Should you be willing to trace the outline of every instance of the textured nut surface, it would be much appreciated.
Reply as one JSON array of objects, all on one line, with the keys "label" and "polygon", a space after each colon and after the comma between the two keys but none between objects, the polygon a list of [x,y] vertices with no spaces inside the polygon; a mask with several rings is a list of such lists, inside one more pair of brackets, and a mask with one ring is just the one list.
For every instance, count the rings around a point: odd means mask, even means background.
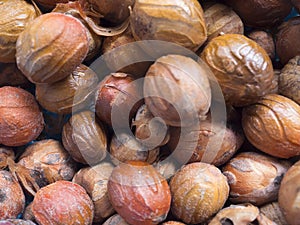
[{"label": "textured nut surface", "polygon": [[179,219],[188,224],[197,224],[205,221],[214,214],[218,212],[223,206],[228,197],[229,189],[226,178],[217,167],[206,163],[196,162],[197,163],[192,163],[185,166],[175,174],[170,183],[170,187],[172,196],[172,202],[171,211]]},{"label": "textured nut surface", "polygon": [[136,225],[146,225],[157,224],[161,222],[165,219],[170,208],[171,198],[170,190],[167,181],[156,171],[154,167],[147,163],[139,161],[130,161],[126,163],[119,164],[113,171],[108,183],[108,189],[109,197],[113,206],[120,216],[122,216],[129,224]]},{"label": "textured nut surface", "polygon": [[239,154],[233,158],[227,163],[223,169],[223,173],[227,178],[228,182],[230,186],[230,201],[234,203],[251,203],[255,205],[261,205],[277,200],[280,183],[284,175],[290,166],[289,162],[284,160],[280,161],[275,158],[261,154],[253,152],[244,152]]},{"label": "textured nut surface", "polygon": [[0,173],[0,220],[3,219],[16,218],[19,214],[23,212],[25,205],[25,197],[22,189],[19,183],[16,181],[11,173],[7,171],[1,170]]},{"label": "textured nut surface", "polygon": [[136,40],[159,40],[173,42],[189,49],[195,51],[204,43],[207,38],[207,32],[202,8],[198,1],[194,0],[163,0],[159,1],[155,0],[136,0],[130,20],[131,27],[133,35]]},{"label": "textured nut surface", "polygon": [[102,224],[105,225],[130,225],[118,214],[116,214],[112,216],[105,221],[106,222]]},{"label": "textured nut surface", "polygon": [[295,156],[300,155],[300,132],[299,134],[300,126],[300,106],[293,101],[283,96],[275,94],[271,94],[263,97],[255,104],[245,108],[243,111],[242,124],[244,132],[247,138],[255,147],[264,152],[273,156],[281,158],[289,158]]},{"label": "textured nut surface", "polygon": [[29,22],[33,20],[38,16],[33,6],[25,1],[21,0],[0,0],[1,7],[1,11],[0,28],[0,62],[16,62],[15,56],[16,52],[16,43],[19,36],[23,31]]},{"label": "textured nut surface", "polygon": [[94,206],[92,201],[86,192],[84,188],[77,184],[67,181],[58,181],[54,183],[40,189],[35,196],[33,201],[32,208],[33,213],[36,220],[40,225],[53,224],[72,224],[91,225],[93,220]]},{"label": "textured nut surface", "polygon": [[84,111],[73,115],[65,125],[64,125],[62,133],[62,141],[64,146],[69,153],[75,161],[85,164],[96,164],[103,160],[106,156],[107,152],[107,139],[106,130],[102,122],[97,120],[95,113],[90,111]]},{"label": "textured nut surface", "polygon": [[94,92],[98,84],[98,79],[97,74],[88,67],[82,64],[81,64],[68,76],[64,79],[54,83],[46,84],[36,84],[36,96],[37,100],[41,105],[45,109],[52,112],[60,114],[69,114],[83,109],[87,107],[93,97]]},{"label": "textured nut surface", "polygon": [[274,202],[267,204],[261,207],[260,208],[260,212],[269,218],[277,224],[280,225],[288,225],[288,224],[283,214],[283,212],[278,203],[279,202]]},{"label": "textured nut surface", "polygon": [[211,90],[208,77],[211,75],[204,64],[195,62],[193,59],[179,55],[168,55],[158,58],[147,72],[144,83],[144,89],[145,103],[153,115],[162,118],[167,125],[176,126],[188,126],[206,115],[211,105]]},{"label": "textured nut surface", "polygon": [[235,106],[243,106],[257,101],[262,96],[270,92],[272,81],[274,76],[272,62],[264,49],[251,39],[239,34],[227,34],[217,37],[210,41],[201,54],[201,58],[206,62],[216,77],[223,92],[224,97],[228,104],[231,104]]},{"label": "textured nut surface", "polygon": [[86,29],[82,23],[74,17],[65,15],[61,13],[48,13],[40,16],[30,23],[19,37],[16,46],[16,59],[18,67],[31,82],[36,83],[52,83],[61,80],[70,75],[77,66],[83,61],[87,54],[89,49],[88,38]]},{"label": "textured nut surface", "polygon": [[26,91],[20,88],[7,86],[0,88],[0,143],[9,146],[20,146],[26,144],[35,139],[39,136],[42,131],[44,127],[44,121],[43,116],[35,99],[33,95]]}]

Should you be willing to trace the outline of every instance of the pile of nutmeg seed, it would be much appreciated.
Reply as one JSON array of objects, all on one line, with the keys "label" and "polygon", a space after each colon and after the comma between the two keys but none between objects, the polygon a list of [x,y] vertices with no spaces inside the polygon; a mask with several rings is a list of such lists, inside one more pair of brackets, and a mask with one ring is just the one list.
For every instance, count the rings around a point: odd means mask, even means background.
[{"label": "pile of nutmeg seed", "polygon": [[173,225],[187,224],[220,225],[300,225],[300,219],[300,27],[300,0],[294,0],[159,0],[0,0],[0,224],[79,225],[101,224],[106,225],[148,225],[152,224]]}]

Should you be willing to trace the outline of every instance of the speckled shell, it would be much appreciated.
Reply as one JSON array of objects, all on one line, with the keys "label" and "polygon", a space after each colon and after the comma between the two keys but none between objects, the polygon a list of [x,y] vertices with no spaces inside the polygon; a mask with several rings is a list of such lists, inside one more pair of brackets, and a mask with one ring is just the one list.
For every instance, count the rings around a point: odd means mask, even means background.
[{"label": "speckled shell", "polygon": [[278,82],[279,93],[293,100],[299,104],[300,104],[300,78],[299,80],[300,74],[300,55],[289,60],[289,61],[280,72]]},{"label": "speckled shell", "polygon": [[1,0],[0,3],[1,7],[0,11],[1,15],[0,24],[0,62],[16,62],[15,56],[16,50],[16,43],[19,36],[23,31],[29,22],[33,20],[37,17],[36,11],[32,5],[23,0]]},{"label": "speckled shell", "polygon": [[29,220],[17,219],[9,219],[5,220],[1,220],[0,222],[0,225],[36,225],[36,224]]},{"label": "speckled shell", "polygon": [[171,211],[176,217],[185,223],[190,224],[197,224],[205,221],[220,210],[223,206],[228,197],[229,189],[226,178],[217,167],[206,163],[196,162],[197,163],[192,163],[185,166],[175,174],[170,183],[170,187],[172,196],[172,202]]},{"label": "speckled shell", "polygon": [[280,25],[278,29],[278,33],[276,35],[276,50],[281,63],[284,65],[291,59],[296,56],[300,54],[300,38],[299,40],[300,32],[300,16],[297,16],[292,18],[285,22]]},{"label": "speckled shell", "polygon": [[189,49],[195,51],[207,40],[207,32],[202,8],[198,1],[194,0],[136,0],[131,17],[130,16],[131,27],[133,35],[136,40],[159,40],[173,42]]},{"label": "speckled shell", "polygon": [[247,138],[255,147],[264,152],[276,157],[283,158],[289,158],[295,156],[300,155],[300,106],[293,101],[283,96],[275,94],[271,94],[262,98],[255,104],[243,109],[242,125],[244,132]]},{"label": "speckled shell", "polygon": [[85,108],[93,101],[94,93],[98,84],[98,79],[97,74],[88,67],[82,64],[81,64],[68,76],[66,78],[55,83],[45,84],[36,84],[36,96],[37,100],[41,105],[45,109],[52,112],[60,114],[69,114]]},{"label": "speckled shell", "polygon": [[277,200],[280,183],[283,176],[291,165],[288,161],[284,160],[278,160],[275,158],[261,154],[253,152],[244,152],[239,154],[230,160],[223,169],[223,173],[227,178],[228,182],[230,186],[230,201],[234,203],[251,203],[255,205],[261,205]]},{"label": "speckled shell", "polygon": [[106,157],[107,145],[107,140],[106,131],[104,126],[101,121],[97,120],[96,116],[93,112],[89,111],[84,111],[73,115],[65,125],[64,125],[62,133],[62,141],[64,146],[70,154],[75,161],[85,164],[97,164]]},{"label": "speckled shell", "polygon": [[58,181],[41,189],[37,192],[33,201],[32,208],[33,213],[36,220],[40,225],[57,224],[70,224],[91,225],[93,220],[94,208],[92,201],[86,192],[84,188],[77,184],[67,181]]},{"label": "speckled shell", "polygon": [[16,46],[16,59],[18,67],[31,82],[36,83],[53,83],[62,79],[70,75],[75,69],[84,59],[88,53],[89,47],[87,32],[83,24],[76,18],[59,13],[48,13],[42,15],[37,18],[28,26],[26,28],[19,37]]},{"label": "speckled shell", "polygon": [[116,214],[115,214],[105,221],[106,222],[101,225],[129,225],[120,215]]},{"label": "speckled shell", "polygon": [[144,83],[144,89],[145,103],[153,115],[162,118],[167,125],[174,126],[189,126],[206,115],[211,105],[211,90],[209,80],[210,73],[204,65],[196,62],[192,59],[181,55],[168,55],[158,58],[147,72]]},{"label": "speckled shell", "polygon": [[279,190],[279,200],[278,198],[279,205],[282,210],[285,217],[289,225],[298,225],[300,220],[300,203],[298,200],[300,196],[299,190],[300,186],[300,161],[299,161],[293,165],[287,172],[284,176]]},{"label": "speckled shell", "polygon": [[207,40],[209,41],[215,37],[216,37],[223,33],[224,34],[236,33],[237,34],[243,34],[244,32],[244,26],[239,16],[229,7],[223,4],[218,3],[205,7],[205,3],[203,4],[205,21],[207,29],[208,36]]},{"label": "speckled shell", "polygon": [[76,172],[76,166],[74,161],[70,157],[59,141],[51,139],[39,141],[27,147],[24,153],[20,157],[18,163],[28,169],[32,172],[34,171],[39,172],[42,176],[42,180],[38,181],[39,186],[43,186],[54,181],[61,180],[71,180]]},{"label": "speckled shell", "polygon": [[150,164],[138,161],[133,161],[121,164],[114,169],[108,183],[108,189],[109,197],[113,206],[120,216],[122,216],[129,224],[136,225],[151,225],[160,223],[165,219],[170,208],[171,198],[170,190],[167,182]]},{"label": "speckled shell", "polygon": [[3,144],[7,146],[19,146],[24,145],[35,139],[39,136],[42,131],[44,127],[44,121],[43,116],[35,99],[33,95],[26,91],[20,88],[6,86],[1,88],[0,89],[0,144]]},{"label": "speckled shell", "polygon": [[284,18],[288,15],[291,10],[292,6],[290,1],[282,0],[249,0],[245,1],[239,0],[225,0],[226,4],[233,8],[234,11],[241,17],[243,21],[247,26],[254,27],[271,27],[283,21]]},{"label": "speckled shell", "polygon": [[201,58],[206,62],[218,80],[224,95],[224,97],[228,104],[231,104],[235,106],[244,106],[257,101],[262,96],[270,92],[272,81],[274,76],[272,62],[264,49],[255,42],[243,35],[237,34],[226,34],[215,38],[211,41],[208,44],[201,54]]},{"label": "speckled shell", "polygon": [[22,189],[19,183],[16,181],[11,173],[7,171],[1,170],[0,173],[0,220],[6,219],[15,218],[19,215],[18,214],[22,213],[25,207],[25,197]]},{"label": "speckled shell", "polygon": [[103,222],[104,219],[112,215],[115,211],[110,202],[108,197],[107,184],[110,176],[114,167],[111,163],[104,162],[92,167],[87,167],[80,170],[76,173],[73,179],[73,182],[78,184],[85,188],[85,189],[91,198],[93,202],[95,207],[94,216],[93,222]]}]

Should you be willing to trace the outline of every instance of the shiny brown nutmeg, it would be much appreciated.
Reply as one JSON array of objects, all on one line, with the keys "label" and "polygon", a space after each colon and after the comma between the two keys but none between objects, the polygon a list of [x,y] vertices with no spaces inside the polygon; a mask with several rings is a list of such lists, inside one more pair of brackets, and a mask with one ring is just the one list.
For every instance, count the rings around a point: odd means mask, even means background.
[{"label": "shiny brown nutmeg", "polygon": [[13,218],[17,218],[18,214],[22,213],[25,207],[25,197],[22,189],[20,185],[10,172],[2,170],[0,170],[0,220]]},{"label": "shiny brown nutmeg", "polygon": [[44,121],[43,116],[35,99],[32,94],[20,88],[12,87],[8,86],[0,87],[0,144],[8,146],[19,146],[24,145],[35,139],[39,136],[42,131],[44,127]]},{"label": "shiny brown nutmeg", "polygon": [[16,52],[16,43],[19,36],[30,22],[34,20],[38,15],[34,7],[34,6],[23,0],[1,0],[1,9],[0,30],[0,62],[8,63],[9,62],[16,62],[15,56]]},{"label": "shiny brown nutmeg", "polygon": [[236,106],[244,106],[256,102],[261,97],[269,93],[272,89],[273,73],[273,68],[271,60],[264,49],[251,39],[239,34],[224,34],[210,41],[201,54],[201,58],[210,68],[216,77],[223,92],[224,97],[227,103]]},{"label": "shiny brown nutmeg", "polygon": [[100,83],[96,95],[96,103],[95,108],[97,116],[104,122],[109,125],[120,128],[129,127],[129,122],[133,117],[140,106],[143,102],[142,85],[140,82],[135,82],[131,75],[123,73],[112,73],[104,78]]},{"label": "shiny brown nutmeg", "polygon": [[115,211],[110,202],[108,195],[107,184],[110,176],[114,167],[111,163],[104,162],[91,167],[87,167],[80,170],[76,173],[73,179],[73,182],[78,184],[85,188],[85,189],[91,198],[93,202],[95,208],[94,212],[94,216],[93,223],[102,222],[106,218],[112,215]]},{"label": "shiny brown nutmeg", "polygon": [[89,47],[87,32],[85,26],[76,18],[59,13],[48,13],[42,15],[37,18],[28,26],[25,29],[19,37],[16,46],[16,59],[18,67],[31,82],[36,83],[53,83],[63,79],[71,74],[75,69],[84,59],[88,53]]},{"label": "shiny brown nutmeg", "polygon": [[262,151],[273,156],[281,158],[288,158],[300,155],[300,135],[298,131],[300,128],[300,106],[289,98],[276,94],[270,94],[263,97],[256,103],[243,109],[242,124],[246,138],[257,148]]},{"label": "shiny brown nutmeg", "polygon": [[154,167],[147,163],[139,161],[129,161],[126,163],[119,164],[113,171],[108,183],[108,192],[111,203],[120,216],[122,216],[129,224],[136,225],[145,225],[158,224],[166,219],[166,217],[170,208],[171,199],[171,195],[168,183],[155,169]]},{"label": "shiny brown nutmeg", "polygon": [[0,146],[0,170],[4,169],[6,168],[8,164],[7,163],[8,158],[14,161],[15,159],[15,154],[13,150],[13,149],[3,146]]},{"label": "shiny brown nutmeg", "polygon": [[10,162],[9,167],[11,171],[15,174],[18,179],[27,191],[33,195],[34,195],[37,190],[46,185],[54,182],[60,180],[71,180],[75,173],[76,169],[76,165],[67,152],[59,142],[55,140],[50,139],[36,142],[26,148],[25,152],[20,156],[18,163],[14,164]]},{"label": "shiny brown nutmeg", "polygon": [[227,163],[223,169],[223,173],[227,178],[228,182],[230,186],[230,201],[234,203],[251,203],[255,205],[261,205],[277,200],[280,183],[284,175],[290,166],[290,162],[281,160],[281,162],[275,158],[261,154],[253,152],[244,152],[239,154],[233,158]]},{"label": "shiny brown nutmeg", "polygon": [[217,167],[206,163],[196,162],[184,166],[171,178],[170,186],[172,197],[172,201],[171,210],[173,215],[185,223],[190,224],[196,224],[204,222],[220,210],[227,200],[229,192],[229,187],[226,178]]},{"label": "shiny brown nutmeg", "polygon": [[62,133],[62,141],[64,146],[74,160],[81,163],[86,164],[96,164],[103,160],[106,156],[107,146],[107,137],[106,130],[104,126],[101,121],[97,120],[95,113],[88,111],[84,111],[73,115],[65,125],[64,125]]},{"label": "shiny brown nutmeg", "polygon": [[300,220],[300,203],[299,201],[300,195],[299,191],[300,187],[300,162],[297,162],[290,168],[284,176],[280,187],[278,200],[280,208],[281,208],[286,219],[289,225],[298,225]]},{"label": "shiny brown nutmeg", "polygon": [[284,65],[291,59],[296,56],[300,54],[300,41],[298,37],[299,37],[300,33],[300,16],[298,16],[292,18],[285,22],[280,25],[278,29],[278,33],[276,35],[276,50],[281,63]]},{"label": "shiny brown nutmeg", "polygon": [[199,63],[188,57],[179,55],[169,55],[158,58],[155,62],[149,69],[145,77],[144,86],[145,103],[151,112],[155,117],[160,117],[167,125],[174,126],[190,126],[190,125],[198,122],[206,116],[211,104],[211,89],[209,81],[210,72],[204,64],[199,62]]},{"label": "shiny brown nutmeg", "polygon": [[243,34],[244,32],[244,26],[239,16],[229,7],[223,4],[218,3],[214,3],[212,4],[209,2],[204,2],[203,5],[205,21],[207,29],[207,32],[208,36],[207,41],[209,41],[215,37],[216,37],[222,34],[232,34],[234,33],[239,34]]},{"label": "shiny brown nutmeg", "polygon": [[250,0],[246,1],[234,0],[225,0],[226,4],[233,8],[233,9],[242,19],[245,25],[252,27],[271,27],[278,24],[282,22],[284,18],[288,15],[292,8],[290,1],[282,0]]},{"label": "shiny brown nutmeg", "polygon": [[300,104],[300,91],[299,93],[300,82],[299,78],[300,74],[300,56],[295,56],[294,58],[290,59],[288,63],[284,66],[279,75],[278,82],[279,93],[293,100],[297,103]]},{"label": "shiny brown nutmeg", "polygon": [[147,162],[151,164],[155,162],[158,158],[159,154],[159,147],[153,149],[149,149],[149,148],[143,145],[133,136],[129,134],[125,133],[120,133],[117,135],[113,135],[110,145],[110,153],[112,161],[116,166],[120,163],[124,163],[129,160],[140,161],[142,161]]},{"label": "shiny brown nutmeg", "polygon": [[69,114],[87,108],[91,103],[93,99],[96,88],[98,84],[98,79],[97,74],[88,67],[82,64],[81,64],[68,76],[62,80],[54,83],[44,84],[36,84],[36,96],[37,100],[41,105],[45,109],[52,112],[60,114]]},{"label": "shiny brown nutmeg", "polygon": [[170,135],[171,137],[168,145],[173,152],[174,157],[180,162],[184,163],[199,162],[204,162],[219,166],[225,163],[234,155],[244,142],[244,137],[242,132],[237,129],[230,128],[220,124],[221,123],[212,122],[208,120],[203,120],[205,121],[201,121],[199,125],[183,128],[172,127],[170,130]]},{"label": "shiny brown nutmeg", "polygon": [[130,18],[130,23],[133,35],[136,40],[158,40],[172,42],[189,49],[195,51],[207,40],[207,33],[203,11],[201,6],[197,0],[175,0],[171,2],[167,0],[155,1],[157,0],[136,0]]}]

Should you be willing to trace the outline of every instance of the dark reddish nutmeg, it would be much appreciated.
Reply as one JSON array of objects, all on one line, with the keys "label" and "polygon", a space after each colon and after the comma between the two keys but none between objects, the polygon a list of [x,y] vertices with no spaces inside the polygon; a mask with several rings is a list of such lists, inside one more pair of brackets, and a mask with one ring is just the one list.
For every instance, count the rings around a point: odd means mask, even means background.
[{"label": "dark reddish nutmeg", "polygon": [[109,197],[113,206],[120,216],[122,216],[129,224],[136,225],[146,225],[157,224],[163,221],[166,217],[170,208],[171,198],[170,190],[167,181],[158,173],[154,167],[147,163],[139,161],[129,161],[129,162],[120,164],[114,169],[108,183],[108,191]]},{"label": "dark reddish nutmeg", "polygon": [[35,99],[33,95],[26,91],[20,88],[6,86],[1,88],[0,89],[0,144],[3,144],[7,146],[19,146],[24,145],[35,139],[39,136],[42,131],[44,127],[44,121],[43,116]]},{"label": "dark reddish nutmeg", "polygon": [[18,183],[10,172],[2,170],[1,172],[0,170],[0,220],[3,219],[15,218],[19,215],[18,214],[22,213],[25,207],[25,197],[21,187],[19,183]]},{"label": "dark reddish nutmeg", "polygon": [[8,63],[4,64],[0,63],[0,86],[13,86],[25,88],[30,86],[31,83],[28,80],[24,75],[17,67],[15,63]]},{"label": "dark reddish nutmeg", "polygon": [[40,225],[55,224],[72,224],[91,225],[93,220],[94,210],[94,206],[92,201],[89,196],[86,192],[84,188],[77,184],[67,181],[59,181],[44,187],[37,192],[33,201],[32,206],[32,211],[36,220]]}]

